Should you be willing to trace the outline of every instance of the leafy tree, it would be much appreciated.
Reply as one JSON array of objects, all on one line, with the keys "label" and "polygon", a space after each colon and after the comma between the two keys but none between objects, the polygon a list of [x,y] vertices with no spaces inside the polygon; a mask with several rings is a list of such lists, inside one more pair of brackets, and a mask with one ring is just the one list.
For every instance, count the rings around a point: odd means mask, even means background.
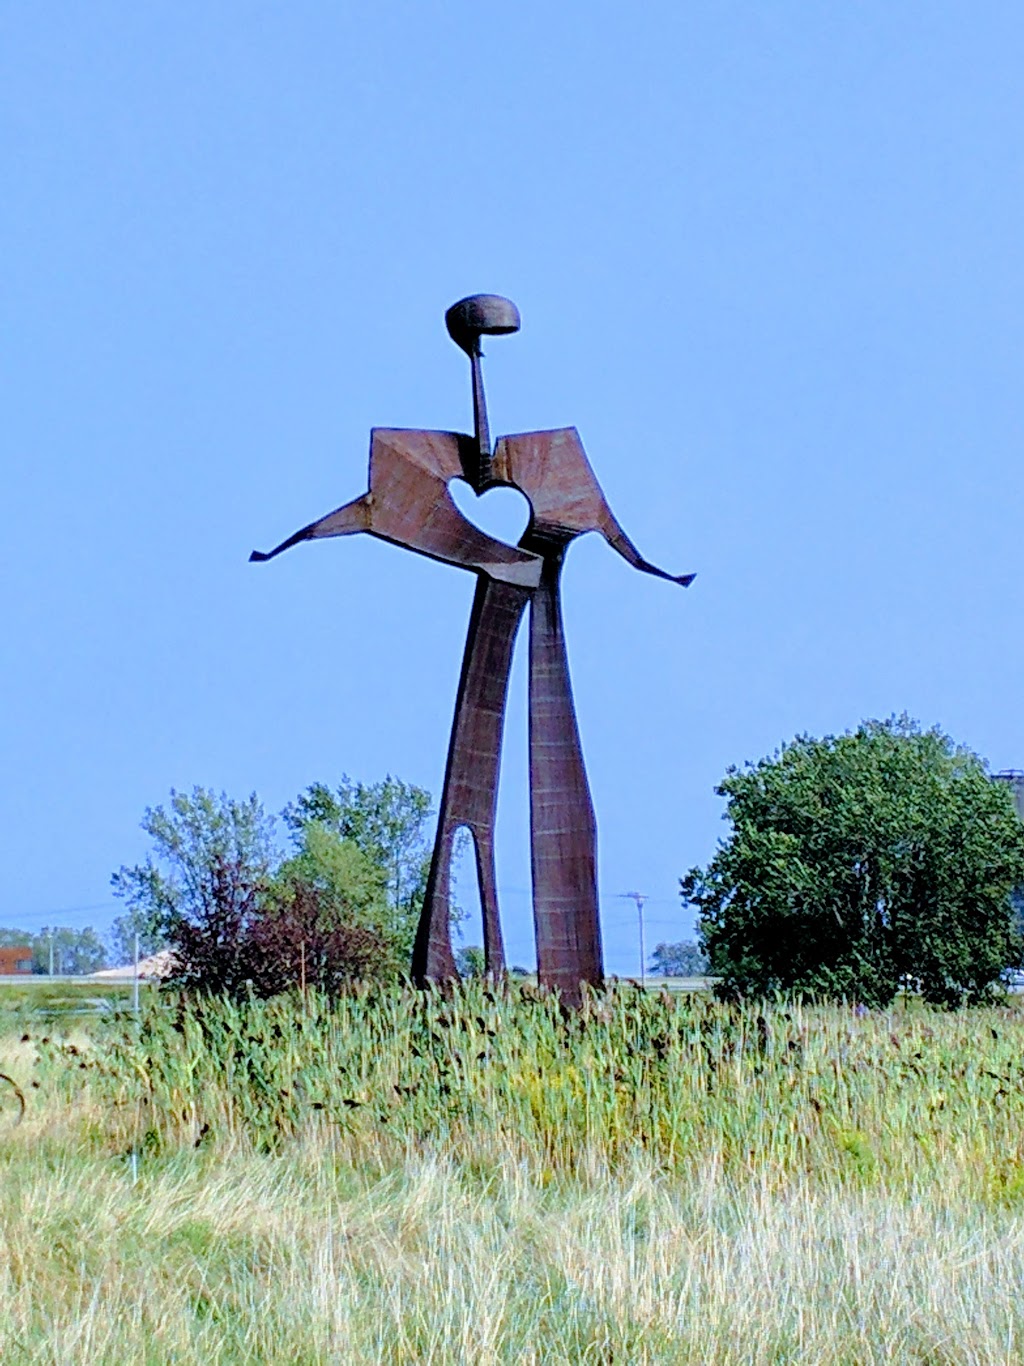
[{"label": "leafy tree", "polygon": [[370,927],[344,922],[324,895],[310,884],[292,883],[287,897],[254,919],[248,932],[246,955],[249,982],[256,995],[269,996],[301,986],[315,988],[332,996],[356,981],[381,980],[395,976],[394,946]]},{"label": "leafy tree", "polygon": [[357,975],[397,975],[406,970],[429,868],[429,793],[390,777],[371,786],[344,779],[336,791],[316,783],[282,813],[294,846],[285,858],[275,845],[272,823],[254,794],[242,803],[199,787],[186,794],[172,791],[169,805],[147,809],[142,825],[154,847],[143,863],[121,868],[111,882],[127,911],[115,922],[113,938],[120,961],[131,961],[137,932],[142,955],[170,946],[180,963],[175,981],[182,987],[237,994],[299,984],[302,977],[326,990]]},{"label": "leafy tree", "polygon": [[92,927],[77,929],[67,927],[44,927],[37,935],[29,936],[22,934],[17,942],[32,944],[33,973],[49,973],[52,947],[52,960],[55,974],[84,975],[97,971],[105,965],[107,956],[102,939]]},{"label": "leafy tree", "polygon": [[30,946],[35,936],[30,932],[12,928],[0,928],[0,947],[26,947]]},{"label": "leafy tree", "polygon": [[335,993],[352,981],[393,976],[396,968],[392,946],[373,929],[346,923],[337,900],[294,875],[283,881],[264,880],[239,861],[217,857],[198,902],[170,922],[168,935],[177,967],[169,983],[188,991],[229,995],[237,999],[251,995],[266,996],[307,986]]},{"label": "leafy tree", "polygon": [[121,961],[132,961],[134,932],[140,932],[140,952],[145,955],[174,944],[189,925],[227,926],[233,919],[253,913],[257,889],[267,887],[276,856],[272,823],[255,794],[240,802],[197,786],[189,793],[172,791],[169,807],[157,806],[146,810],[141,827],[151,838],[155,849],[143,863],[121,868],[111,879],[113,890],[127,905],[127,914],[115,921],[114,938]]},{"label": "leafy tree", "polygon": [[330,915],[336,922],[366,928],[395,940],[403,941],[403,926],[395,926],[395,917],[387,896],[385,870],[352,841],[318,820],[311,820],[293,828],[294,853],[280,865],[274,878],[279,901],[287,901],[298,888],[316,893],[321,916]]},{"label": "leafy tree", "polygon": [[855,732],[821,739],[800,736],[774,756],[729,772],[716,792],[726,798],[731,831],[706,869],[693,868],[682,881],[683,897],[699,908],[703,944],[725,994],[805,993],[881,1006],[892,1000],[906,974],[919,980],[925,1000],[949,1005],[982,1000],[994,990],[1001,970],[1021,958],[1009,893],[1024,882],[1024,832],[1007,789],[990,781],[981,760],[937,730],[923,731],[905,716],[863,723]]},{"label": "leafy tree", "polygon": [[486,966],[484,949],[477,945],[466,945],[459,949],[455,955],[457,968],[461,977],[465,979],[481,978],[485,975]]},{"label": "leafy tree", "polygon": [[304,881],[293,866],[287,876],[270,881],[254,878],[252,869],[221,859],[214,867],[201,903],[172,923],[169,934],[177,965],[170,984],[191,991],[226,994],[235,998],[272,995],[302,986],[335,993],[354,981],[393,977],[398,970],[392,943],[370,926],[352,924],[345,918],[352,903],[340,900],[335,890]]},{"label": "leafy tree", "polygon": [[266,909],[268,882],[257,869],[240,858],[216,852],[193,896],[178,908],[168,913],[166,921],[168,946],[173,950],[176,968],[169,982],[186,990],[226,994],[237,998],[248,994],[258,960],[253,950],[254,933]]},{"label": "leafy tree", "polygon": [[342,887],[350,901],[354,898],[352,923],[372,928],[392,942],[404,965],[408,960],[423,901],[431,858],[431,797],[425,790],[389,775],[381,782],[366,785],[344,776],[336,790],[319,783],[311,785],[283,814],[297,848],[290,868],[330,896]]},{"label": "leafy tree", "polygon": [[707,958],[698,945],[691,941],[682,941],[678,943],[658,943],[650,956],[650,969],[652,973],[673,977],[693,977],[703,975],[707,970]]}]

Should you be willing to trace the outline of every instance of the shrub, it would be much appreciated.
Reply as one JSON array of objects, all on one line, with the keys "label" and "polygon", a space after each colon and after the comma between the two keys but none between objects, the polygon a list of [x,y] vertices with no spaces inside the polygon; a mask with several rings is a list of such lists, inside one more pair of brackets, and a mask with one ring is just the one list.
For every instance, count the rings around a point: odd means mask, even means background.
[{"label": "shrub", "polygon": [[179,914],[169,923],[168,938],[178,966],[168,984],[183,991],[225,995],[238,999],[251,995],[265,997],[308,986],[334,996],[354,981],[397,976],[397,968],[392,947],[373,929],[341,923],[323,892],[308,884],[291,881],[286,891],[247,877],[244,865],[218,861],[212,869],[205,897],[190,915]]}]

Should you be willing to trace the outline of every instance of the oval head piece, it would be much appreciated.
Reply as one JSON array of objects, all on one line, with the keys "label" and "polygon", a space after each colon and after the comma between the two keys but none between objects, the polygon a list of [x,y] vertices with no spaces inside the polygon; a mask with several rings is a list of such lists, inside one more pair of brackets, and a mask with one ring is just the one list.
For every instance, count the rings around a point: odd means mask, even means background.
[{"label": "oval head piece", "polygon": [[452,305],[445,314],[446,327],[453,341],[471,357],[480,355],[480,336],[485,335],[503,335],[518,331],[521,325],[520,314],[513,302],[501,296],[482,294],[467,297]]}]

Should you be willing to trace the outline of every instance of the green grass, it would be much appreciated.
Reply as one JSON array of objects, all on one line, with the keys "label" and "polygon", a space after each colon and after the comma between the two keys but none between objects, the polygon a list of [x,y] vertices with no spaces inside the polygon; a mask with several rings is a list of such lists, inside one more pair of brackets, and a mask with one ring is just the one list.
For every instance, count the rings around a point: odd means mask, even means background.
[{"label": "green grass", "polygon": [[0,1203],[0,1360],[31,1362],[1010,1362],[1024,1359],[1024,1018],[1015,1006],[944,1015],[917,1007],[859,1019],[843,1009],[729,1009],[705,998],[616,991],[567,1020],[531,989],[498,996],[472,986],[454,1001],[401,993],[361,993],[331,1006],[320,1000],[184,1007],[150,1000],[142,1018],[81,1019],[0,1042],[0,1063],[29,1097],[25,1121],[0,1136],[4,1199]]}]

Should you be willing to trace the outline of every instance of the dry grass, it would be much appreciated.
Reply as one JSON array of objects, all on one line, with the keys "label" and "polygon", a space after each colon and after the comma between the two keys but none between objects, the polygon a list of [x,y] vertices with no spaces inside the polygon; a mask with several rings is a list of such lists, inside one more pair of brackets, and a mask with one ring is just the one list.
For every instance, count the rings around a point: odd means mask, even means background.
[{"label": "dry grass", "polygon": [[[10,1042],[0,1061],[31,1089],[27,1120],[0,1139],[3,1182],[0,1206],[0,1358],[5,1362],[402,1362],[996,1363],[1023,1361],[1024,1185],[1018,1156],[1024,1095],[1015,1060],[1024,1057],[1024,1024],[1012,1011],[857,1020],[840,1010],[731,1020],[715,1006],[628,1002],[603,1027],[602,1046],[644,1053],[643,1021],[658,1039],[677,1028],[666,1069],[617,1067],[574,1092],[578,1114],[569,1114],[557,1077],[584,1062],[585,1033],[573,1031],[560,1062],[546,1063],[553,1100],[545,1111],[498,1085],[493,1061],[465,1071],[457,1124],[441,1113],[452,1094],[418,1094],[378,1114],[406,1037],[365,1057],[365,1038],[333,1039],[338,1071],[361,1063],[362,1106],[332,1119],[329,1106],[295,1117],[289,1132],[247,1124],[238,1088],[258,1085],[251,1074],[228,1080],[216,1037],[200,1044],[157,1023],[147,1040],[98,1036],[90,1056],[111,1070],[81,1068],[83,1040],[74,1054]],[[519,1006],[490,1003],[509,1039],[503,1065],[521,1080],[548,1024],[525,1022],[515,1037]],[[654,1134],[671,1073],[690,1068],[670,1084],[680,1121],[646,1146],[618,1141],[624,1113]],[[157,1044],[176,1053],[163,1080],[145,1072]],[[706,1048],[685,1046],[691,1026],[698,1041],[719,1033],[710,1091]],[[257,1010],[237,1019],[250,1032],[284,1017]],[[801,1065],[776,1042],[803,1038]],[[790,1102],[793,1094],[819,1097],[822,1112]],[[486,1083],[503,1099],[477,1106]],[[295,1023],[301,1043],[310,1015]]]}]

